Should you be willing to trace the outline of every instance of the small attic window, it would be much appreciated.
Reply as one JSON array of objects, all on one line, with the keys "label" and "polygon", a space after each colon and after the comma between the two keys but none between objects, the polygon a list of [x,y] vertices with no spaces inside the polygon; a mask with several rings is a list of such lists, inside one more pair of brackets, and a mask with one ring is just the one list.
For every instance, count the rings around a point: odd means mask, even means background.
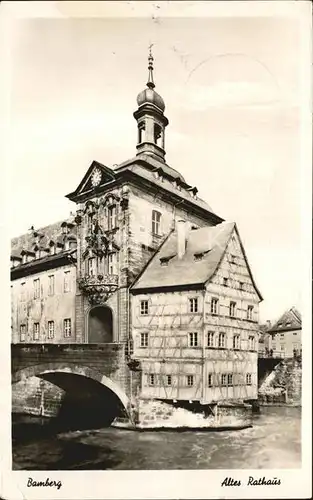
[{"label": "small attic window", "polygon": [[194,260],[197,261],[201,261],[203,259],[204,253],[202,252],[203,253],[198,253],[194,254]]},{"label": "small attic window", "polygon": [[168,262],[175,256],[173,255],[169,256],[163,257],[160,258],[160,263],[163,267],[164,266],[168,265]]},{"label": "small attic window", "polygon": [[223,278],[223,286],[228,286],[228,278]]},{"label": "small attic window", "polygon": [[289,322],[286,322],[286,326],[291,326],[291,322],[287,321]]},{"label": "small attic window", "polygon": [[199,229],[199,226],[195,225],[192,225],[191,228],[191,230],[195,230]]},{"label": "small attic window", "polygon": [[282,323],[279,323],[278,326],[280,329],[282,327]]}]

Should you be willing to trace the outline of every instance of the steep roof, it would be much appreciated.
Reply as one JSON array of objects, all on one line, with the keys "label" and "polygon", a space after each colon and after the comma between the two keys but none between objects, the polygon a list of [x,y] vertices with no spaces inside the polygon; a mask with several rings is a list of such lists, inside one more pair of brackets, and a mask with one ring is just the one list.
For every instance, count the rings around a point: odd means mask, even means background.
[{"label": "steep roof", "polygon": [[11,255],[15,257],[20,257],[22,251],[33,251],[36,244],[34,233],[40,234],[38,246],[42,248],[49,248],[49,244],[52,240],[54,243],[63,242],[65,236],[62,232],[62,225],[64,225],[64,222],[71,224],[71,236],[76,236],[77,227],[72,225],[72,220],[65,220],[34,230],[30,230],[29,232],[14,238],[11,241]]},{"label": "steep roof", "polygon": [[301,315],[299,311],[295,307],[291,307],[289,310],[285,311],[275,324],[268,330],[270,333],[274,333],[282,331],[297,330],[301,329],[302,327]]},{"label": "steep roof", "polygon": [[[224,222],[213,227],[207,226],[190,231],[187,238],[186,251],[182,258],[178,258],[177,253],[177,232],[172,232],[160,247],[131,287],[132,293],[139,293],[140,290],[149,290],[149,291],[166,288],[171,289],[185,289],[189,287],[200,288],[213,277],[224,255],[233,232],[236,231],[241,245],[242,250],[252,282],[260,299],[263,300],[261,295],[254,281],[235,223],[232,222],[228,223]],[[166,267],[161,264],[166,262]]]},{"label": "steep roof", "polygon": [[[184,256],[180,260],[177,256],[177,232],[172,233],[156,253],[144,271],[132,286],[132,290],[136,290],[159,287],[177,287],[189,285],[200,285],[205,283],[214,273],[225,251],[228,242],[234,227],[234,223],[223,223],[213,227],[204,227],[190,231]],[[203,258],[195,263],[195,254],[203,254]],[[167,263],[166,267],[162,266],[162,261]]]}]

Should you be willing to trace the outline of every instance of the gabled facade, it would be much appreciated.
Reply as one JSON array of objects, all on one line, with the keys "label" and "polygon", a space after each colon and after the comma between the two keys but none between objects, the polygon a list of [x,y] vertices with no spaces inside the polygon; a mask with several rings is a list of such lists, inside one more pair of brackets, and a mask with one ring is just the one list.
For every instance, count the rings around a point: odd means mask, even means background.
[{"label": "gabled facade", "polygon": [[284,313],[268,331],[268,351],[270,355],[275,357],[290,358],[301,355],[302,353],[302,324],[301,315],[295,307],[292,307]]},{"label": "gabled facade", "polygon": [[206,404],[222,401],[232,401],[257,399],[258,304],[262,299],[253,279],[236,226],[231,223],[191,230],[180,220],[175,230],[155,255],[131,288],[132,304],[132,333],[134,341],[134,357],[140,361],[142,368],[142,393],[143,397],[197,401]]}]

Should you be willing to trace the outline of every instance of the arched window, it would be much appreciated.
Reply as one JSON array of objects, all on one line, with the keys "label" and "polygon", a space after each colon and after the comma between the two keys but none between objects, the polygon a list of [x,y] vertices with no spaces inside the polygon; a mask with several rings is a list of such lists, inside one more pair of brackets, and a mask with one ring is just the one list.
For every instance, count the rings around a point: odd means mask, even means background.
[{"label": "arched window", "polygon": [[138,125],[138,142],[139,144],[145,141],[145,124],[146,123],[142,122]]},{"label": "arched window", "polygon": [[159,124],[155,123],[154,126],[154,142],[159,146],[161,146],[162,130],[162,129]]}]

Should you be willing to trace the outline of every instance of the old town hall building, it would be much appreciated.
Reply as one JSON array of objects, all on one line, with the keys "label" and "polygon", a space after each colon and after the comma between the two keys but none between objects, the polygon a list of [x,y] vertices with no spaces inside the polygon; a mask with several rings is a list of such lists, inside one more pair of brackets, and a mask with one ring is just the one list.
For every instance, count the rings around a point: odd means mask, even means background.
[{"label": "old town hall building", "polygon": [[141,379],[136,396],[144,399],[208,403],[222,401],[241,401],[257,399],[257,352],[258,306],[262,298],[254,281],[236,224],[223,221],[198,194],[197,188],[189,184],[180,173],[165,162],[165,136],[168,123],[163,98],[154,90],[153,59],[150,53],[148,85],[137,97],[138,108],[134,113],[138,132],[136,156],[112,169],[94,160],[77,188],[66,197],[76,204],[76,216],[40,229],[34,228],[26,234],[12,240],[11,261],[12,321],[12,343],[124,343],[130,360],[140,368]]}]

